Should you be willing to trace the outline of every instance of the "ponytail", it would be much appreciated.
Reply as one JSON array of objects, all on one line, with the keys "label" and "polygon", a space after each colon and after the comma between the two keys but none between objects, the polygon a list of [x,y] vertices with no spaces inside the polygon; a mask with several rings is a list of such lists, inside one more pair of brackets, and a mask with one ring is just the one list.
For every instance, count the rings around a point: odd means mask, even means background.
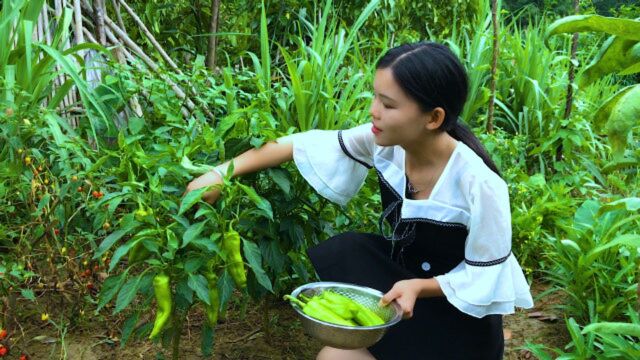
[{"label": "ponytail", "polygon": [[469,128],[459,120],[454,122],[452,127],[446,132],[455,139],[462,142],[476,153],[483,161],[486,165],[488,167],[500,177],[501,175],[497,167],[482,144]]}]

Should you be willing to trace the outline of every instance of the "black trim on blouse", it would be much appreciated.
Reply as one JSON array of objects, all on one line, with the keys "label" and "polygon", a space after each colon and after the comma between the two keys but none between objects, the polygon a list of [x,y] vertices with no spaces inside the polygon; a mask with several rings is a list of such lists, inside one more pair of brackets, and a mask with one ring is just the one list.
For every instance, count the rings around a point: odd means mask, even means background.
[{"label": "black trim on blouse", "polygon": [[[446,222],[433,219],[429,218],[417,217],[410,218],[399,218],[398,222],[410,223],[415,222],[423,222],[430,223],[436,225],[447,227],[461,228],[466,230],[468,228],[465,224],[454,222]],[[377,168],[375,168],[377,174],[379,178],[386,186],[391,192],[398,201],[402,202],[403,200],[402,195],[399,194],[384,177],[381,171]]]},{"label": "black trim on blouse", "polygon": [[338,130],[338,138],[340,146],[343,152],[350,158],[355,161],[364,166],[368,169],[372,169],[372,166],[363,161],[360,160],[356,158],[349,152],[344,144],[342,134],[342,130]]},{"label": "black trim on blouse", "polygon": [[511,254],[510,250],[509,253],[504,257],[495,260],[483,262],[484,261],[472,261],[465,258],[465,261],[468,265],[475,266],[483,267],[497,265],[504,262],[508,259]]}]

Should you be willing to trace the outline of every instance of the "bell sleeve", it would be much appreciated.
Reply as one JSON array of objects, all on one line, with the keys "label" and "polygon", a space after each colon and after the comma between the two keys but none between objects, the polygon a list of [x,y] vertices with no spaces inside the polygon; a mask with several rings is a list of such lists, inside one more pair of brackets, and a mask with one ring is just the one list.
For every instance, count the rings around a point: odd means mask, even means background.
[{"label": "bell sleeve", "polygon": [[277,139],[277,143],[293,143],[293,160],[302,176],[320,195],[337,204],[344,205],[357,193],[364,183],[368,170],[372,166],[375,147],[374,137],[370,124],[365,124],[346,130],[312,130],[283,137]]},{"label": "bell sleeve", "polygon": [[462,312],[478,318],[491,314],[514,314],[515,307],[530,308],[534,305],[528,283],[517,260],[511,251],[511,219],[508,190],[505,182],[496,177],[480,181],[472,185],[469,196],[471,215],[465,247],[465,259],[448,273],[435,277],[448,301]]}]

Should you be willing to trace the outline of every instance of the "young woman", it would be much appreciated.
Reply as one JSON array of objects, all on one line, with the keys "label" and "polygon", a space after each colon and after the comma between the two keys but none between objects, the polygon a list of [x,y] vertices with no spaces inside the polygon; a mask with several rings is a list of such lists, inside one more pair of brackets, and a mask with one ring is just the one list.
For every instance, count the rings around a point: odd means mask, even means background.
[{"label": "young woman", "polygon": [[[378,175],[383,210],[380,217],[380,234],[346,233],[331,238],[308,250],[308,255],[321,280],[353,283],[375,288],[385,293],[383,305],[395,299],[404,310],[405,319],[390,329],[380,342],[367,349],[346,350],[324,347],[318,355],[318,359],[501,359],[503,354],[502,315],[513,313],[515,307],[532,307],[533,303],[525,277],[511,250],[511,220],[508,190],[496,167],[476,137],[457,120],[467,99],[468,83],[466,72],[456,56],[445,46],[429,42],[403,45],[390,50],[378,61],[374,84],[374,98],[370,109],[371,123],[340,131],[315,130],[283,137],[258,149],[252,149],[234,159],[234,175],[240,175],[280,164],[292,159],[301,173],[317,192],[336,203],[344,204],[359,191],[371,167]],[[188,190],[221,183],[219,173],[226,173],[227,162],[212,172],[199,177],[189,184]],[[218,190],[207,192],[204,199],[213,203],[219,195]]]}]

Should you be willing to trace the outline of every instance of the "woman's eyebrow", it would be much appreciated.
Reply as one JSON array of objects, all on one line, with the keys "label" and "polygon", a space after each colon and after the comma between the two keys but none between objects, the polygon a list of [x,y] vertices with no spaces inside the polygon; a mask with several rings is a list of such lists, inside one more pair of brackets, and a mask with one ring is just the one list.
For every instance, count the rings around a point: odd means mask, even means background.
[{"label": "woman's eyebrow", "polygon": [[377,94],[377,95],[388,100],[389,101],[395,102],[396,101],[392,98],[384,94],[378,93]]}]

